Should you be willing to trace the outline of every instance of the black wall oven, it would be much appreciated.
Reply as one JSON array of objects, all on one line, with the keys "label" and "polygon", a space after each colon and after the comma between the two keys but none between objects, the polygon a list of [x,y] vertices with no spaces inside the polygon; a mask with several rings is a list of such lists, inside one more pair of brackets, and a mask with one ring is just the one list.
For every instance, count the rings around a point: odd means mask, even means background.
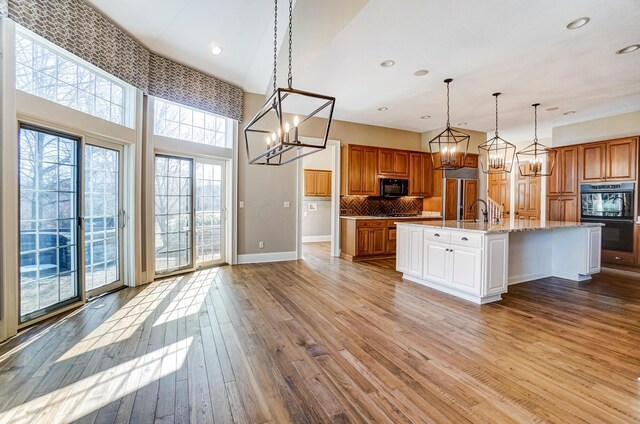
[{"label": "black wall oven", "polygon": [[581,222],[597,222],[605,224],[602,231],[602,249],[623,252],[632,252],[634,244],[634,210],[635,188],[634,183],[620,183],[614,184],[607,183],[603,184],[581,184]]}]

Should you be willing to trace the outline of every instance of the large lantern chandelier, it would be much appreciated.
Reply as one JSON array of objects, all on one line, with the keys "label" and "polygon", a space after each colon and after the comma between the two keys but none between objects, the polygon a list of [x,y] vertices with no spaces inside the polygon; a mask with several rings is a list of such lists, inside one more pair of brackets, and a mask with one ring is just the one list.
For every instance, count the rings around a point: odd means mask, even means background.
[{"label": "large lantern chandelier", "polygon": [[[278,1],[274,0],[274,20],[273,93],[244,129],[247,154],[249,164],[272,165],[283,165],[326,148],[335,102],[334,97],[299,90],[292,87],[292,7],[293,0],[289,0],[289,22],[288,29],[289,33],[288,56],[288,88],[277,88],[277,31]],[[321,131],[319,138],[304,138],[300,136],[306,126],[312,125],[316,134]]]},{"label": "large lantern chandelier", "polygon": [[450,123],[450,98],[449,85],[453,80],[450,78],[444,80],[447,87],[447,120],[445,130],[431,140],[429,144],[434,169],[439,170],[446,170],[459,169],[463,167],[465,162],[469,144],[470,136],[457,130],[451,128]]},{"label": "large lantern chandelier", "polygon": [[495,174],[504,172],[511,173],[516,146],[503,139],[499,136],[498,123],[498,97],[502,93],[492,93],[495,98],[495,132],[493,137],[478,147],[480,158],[482,172],[489,174]]},{"label": "large lantern chandelier", "polygon": [[524,177],[531,177],[548,176],[552,175],[555,165],[557,151],[538,142],[537,131],[537,109],[540,103],[531,104],[534,108],[534,138],[533,143],[516,153],[520,174]]}]

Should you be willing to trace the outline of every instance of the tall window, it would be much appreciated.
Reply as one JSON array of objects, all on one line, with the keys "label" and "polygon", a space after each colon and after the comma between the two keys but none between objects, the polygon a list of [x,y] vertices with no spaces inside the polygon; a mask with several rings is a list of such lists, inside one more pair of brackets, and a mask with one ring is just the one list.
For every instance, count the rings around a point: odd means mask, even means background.
[{"label": "tall window", "polygon": [[91,66],[69,54],[65,54],[58,48],[23,29],[16,33],[16,89],[29,93],[71,108],[120,125],[127,125],[126,115],[128,111],[126,98],[128,91],[127,86],[106,74],[93,70]]},{"label": "tall window", "polygon": [[199,110],[156,98],[155,101],[155,124],[154,133],[157,135],[220,147],[232,147],[230,132],[230,128],[229,119]]},{"label": "tall window", "polygon": [[215,161],[211,163],[196,162],[196,264],[203,264],[222,260],[222,238],[224,209],[223,184],[224,162]]}]

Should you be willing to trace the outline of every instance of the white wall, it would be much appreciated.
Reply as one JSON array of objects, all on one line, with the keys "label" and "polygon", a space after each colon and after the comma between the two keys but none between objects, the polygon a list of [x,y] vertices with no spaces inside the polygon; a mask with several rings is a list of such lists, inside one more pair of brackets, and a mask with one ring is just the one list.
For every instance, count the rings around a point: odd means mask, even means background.
[{"label": "white wall", "polygon": [[582,143],[640,135],[640,110],[634,112],[603,118],[566,125],[553,128],[552,133],[552,146],[561,146]]}]

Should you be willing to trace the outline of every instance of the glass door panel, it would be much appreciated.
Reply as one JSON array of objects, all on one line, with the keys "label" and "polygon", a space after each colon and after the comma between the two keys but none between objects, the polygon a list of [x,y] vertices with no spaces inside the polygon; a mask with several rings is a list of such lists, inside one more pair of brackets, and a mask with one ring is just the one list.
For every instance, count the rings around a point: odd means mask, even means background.
[{"label": "glass door panel", "polygon": [[117,149],[107,148],[86,143],[84,154],[84,238],[85,289],[91,296],[121,286],[121,257],[122,223],[120,219],[121,191],[120,187],[121,152]]},{"label": "glass door panel", "polygon": [[164,274],[187,268],[191,268],[193,264],[192,255],[192,245],[193,241],[192,224],[193,203],[192,160],[188,159],[157,155],[155,162],[155,268],[156,274]]},{"label": "glass door panel", "polygon": [[223,237],[224,221],[224,195],[223,191],[224,183],[224,162],[196,162],[196,208],[195,212],[196,226],[196,261],[198,265],[218,263],[225,261],[223,249],[224,241]]},{"label": "glass door panel", "polygon": [[25,322],[80,298],[78,274],[77,190],[78,184],[78,167],[77,158],[79,139],[27,126],[21,126],[19,133],[20,281],[19,289],[20,305],[20,322]]}]

